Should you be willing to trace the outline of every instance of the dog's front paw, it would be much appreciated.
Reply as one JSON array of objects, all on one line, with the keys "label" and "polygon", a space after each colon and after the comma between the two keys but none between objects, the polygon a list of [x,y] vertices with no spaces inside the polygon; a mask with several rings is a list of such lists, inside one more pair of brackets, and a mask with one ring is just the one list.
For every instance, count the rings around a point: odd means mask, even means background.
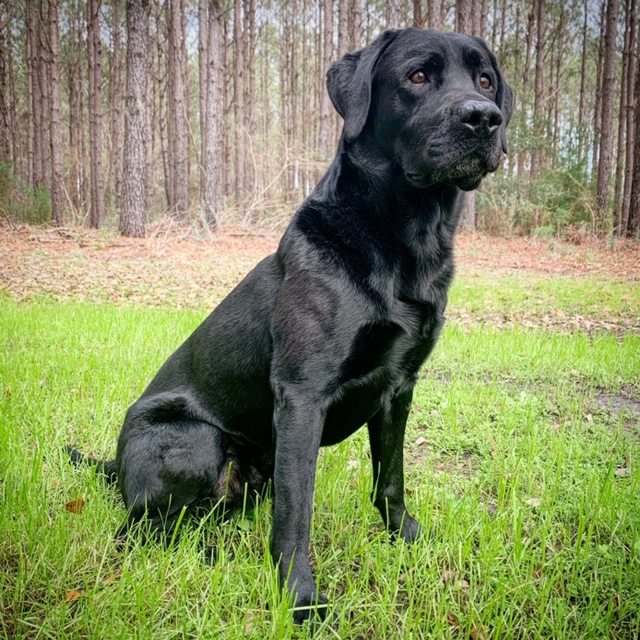
[{"label": "dog's front paw", "polygon": [[399,533],[400,537],[408,543],[413,543],[421,534],[421,527],[417,521],[407,513],[404,517]]},{"label": "dog's front paw", "polygon": [[294,622],[299,625],[303,624],[307,620],[313,624],[324,621],[327,616],[328,606],[328,599],[321,593],[314,593],[310,596],[306,596],[298,594],[295,601],[295,606],[293,613]]}]

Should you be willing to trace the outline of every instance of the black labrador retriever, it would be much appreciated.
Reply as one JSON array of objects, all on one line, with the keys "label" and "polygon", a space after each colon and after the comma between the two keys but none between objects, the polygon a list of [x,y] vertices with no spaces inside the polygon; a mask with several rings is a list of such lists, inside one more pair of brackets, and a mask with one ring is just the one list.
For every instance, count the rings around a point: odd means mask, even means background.
[{"label": "black labrador retriever", "polygon": [[70,448],[72,459],[90,461],[118,483],[129,513],[122,531],[146,518],[155,531],[170,531],[185,509],[223,500],[227,506],[241,505],[247,490],[249,499],[273,480],[273,519],[270,544],[282,586],[286,584],[296,603],[295,620],[325,614],[327,599],[316,589],[308,554],[316,464],[319,447],[338,443],[367,423],[373,467],[374,502],[389,530],[411,543],[420,530],[404,503],[403,439],[417,373],[436,343],[443,322],[448,290],[453,274],[453,240],[459,218],[461,191],[476,189],[485,175],[497,169],[506,146],[505,128],[512,112],[512,92],[501,76],[496,60],[482,40],[458,34],[412,29],[384,32],[372,44],[335,62],[326,75],[329,94],[344,123],[338,152],[325,176],[294,216],[274,254],[261,261],[165,363],[139,399],[128,410],[118,442],[115,461],[97,462]]}]

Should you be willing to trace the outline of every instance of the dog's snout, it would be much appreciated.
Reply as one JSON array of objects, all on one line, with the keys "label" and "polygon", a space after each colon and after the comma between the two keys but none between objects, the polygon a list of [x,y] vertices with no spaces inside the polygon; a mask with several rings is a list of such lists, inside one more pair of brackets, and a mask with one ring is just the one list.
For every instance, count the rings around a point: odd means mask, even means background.
[{"label": "dog's snout", "polygon": [[459,111],[460,121],[477,135],[487,135],[492,133],[501,125],[503,120],[501,112],[495,104],[487,101],[470,100],[465,102],[460,106]]}]

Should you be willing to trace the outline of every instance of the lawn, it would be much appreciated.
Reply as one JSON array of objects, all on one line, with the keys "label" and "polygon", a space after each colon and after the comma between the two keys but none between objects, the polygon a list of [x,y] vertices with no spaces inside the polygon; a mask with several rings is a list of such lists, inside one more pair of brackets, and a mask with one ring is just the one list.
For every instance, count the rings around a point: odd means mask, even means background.
[{"label": "lawn", "polygon": [[[473,247],[467,244],[448,310],[451,319],[420,377],[405,444],[407,505],[425,529],[415,546],[390,542],[370,501],[371,474],[366,433],[360,432],[338,447],[323,450],[319,461],[311,545],[315,576],[332,603],[333,626],[323,625],[316,638],[639,638],[640,632],[640,295],[637,278],[605,269],[587,273],[526,271],[522,273],[472,261]],[[250,262],[243,250],[205,249],[203,261],[179,274],[128,253],[128,265],[143,263],[139,277],[96,250],[75,248],[45,278],[48,263],[63,254],[27,245],[20,263],[43,267],[27,290],[7,279],[0,294],[0,331],[4,345],[0,357],[0,632],[8,638],[308,638],[308,630],[293,627],[286,603],[279,595],[268,553],[270,500],[217,526],[210,520],[183,523],[184,534],[172,550],[135,542],[120,551],[112,537],[125,516],[119,496],[89,470],[75,471],[64,458],[63,446],[70,442],[98,456],[112,456],[124,413],[169,354],[206,315],[210,301],[221,298]],[[190,283],[203,280],[214,256],[226,270],[216,269],[200,299]],[[202,545],[216,545],[219,559],[207,564]],[[107,295],[95,281],[110,272]],[[7,272],[19,274],[21,265],[11,263]]]}]

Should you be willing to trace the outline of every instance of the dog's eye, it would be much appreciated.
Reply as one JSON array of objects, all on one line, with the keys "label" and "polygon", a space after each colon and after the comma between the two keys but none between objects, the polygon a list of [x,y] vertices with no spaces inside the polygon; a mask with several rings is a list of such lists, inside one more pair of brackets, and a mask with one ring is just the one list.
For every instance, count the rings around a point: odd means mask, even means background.
[{"label": "dog's eye", "polygon": [[480,87],[484,90],[486,90],[490,89],[492,85],[492,81],[490,77],[486,74],[485,75],[484,73],[480,75],[479,82]]},{"label": "dog's eye", "polygon": [[427,81],[427,77],[426,73],[422,70],[418,70],[413,73],[410,78],[411,82],[415,84],[422,84],[426,82]]}]

